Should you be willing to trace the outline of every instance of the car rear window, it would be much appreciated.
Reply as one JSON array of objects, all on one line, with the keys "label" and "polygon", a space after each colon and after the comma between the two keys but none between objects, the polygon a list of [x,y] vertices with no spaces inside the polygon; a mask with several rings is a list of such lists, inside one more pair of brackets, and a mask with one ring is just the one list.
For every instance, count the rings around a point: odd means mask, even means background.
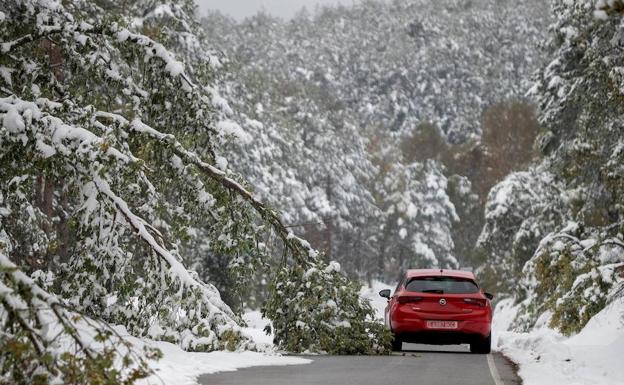
[{"label": "car rear window", "polygon": [[428,292],[446,294],[467,294],[476,293],[480,290],[474,281],[460,278],[439,276],[435,276],[433,277],[419,277],[411,279],[406,286],[406,290],[409,292],[417,292],[424,293]]}]

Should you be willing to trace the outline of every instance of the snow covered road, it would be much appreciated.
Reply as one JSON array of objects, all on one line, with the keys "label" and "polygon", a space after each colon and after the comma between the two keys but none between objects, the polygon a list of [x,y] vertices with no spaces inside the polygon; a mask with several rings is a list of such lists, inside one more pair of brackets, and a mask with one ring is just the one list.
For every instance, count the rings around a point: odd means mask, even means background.
[{"label": "snow covered road", "polygon": [[467,346],[445,346],[439,347],[422,345],[404,344],[405,351],[391,356],[328,356],[306,357],[313,360],[312,364],[280,367],[271,366],[243,369],[235,372],[206,375],[199,378],[199,383],[203,385],[270,385],[318,385],[323,384],[344,385],[348,384],[367,385],[377,385],[382,384],[405,385],[423,384],[432,385],[508,385],[520,383],[511,368],[499,354],[493,354],[491,362],[496,368],[498,383],[494,378],[486,355],[469,354]]}]

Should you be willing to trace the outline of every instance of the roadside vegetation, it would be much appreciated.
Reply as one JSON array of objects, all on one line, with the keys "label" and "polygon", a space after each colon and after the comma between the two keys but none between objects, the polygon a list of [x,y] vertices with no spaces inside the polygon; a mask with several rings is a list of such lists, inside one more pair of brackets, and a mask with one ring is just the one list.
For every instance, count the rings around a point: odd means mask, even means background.
[{"label": "roadside vegetation", "polygon": [[199,19],[192,0],[76,1],[2,0],[0,12],[0,384],[131,384],[150,375],[149,361],[161,357],[159,350],[133,348],[122,336],[171,342],[188,351],[253,350],[260,348],[243,333],[242,311],[259,308],[270,321],[276,347],[290,352],[324,352],[332,354],[387,354],[392,336],[378,321],[370,304],[359,296],[361,283],[394,282],[401,271],[411,267],[472,268],[487,290],[508,298],[520,309],[511,327],[526,332],[545,314],[551,327],[568,336],[579,332],[595,315],[624,294],[624,135],[621,116],[624,112],[623,2],[616,0],[529,0],[361,1],[350,7],[325,7],[284,20],[262,13],[240,22],[214,12]]}]

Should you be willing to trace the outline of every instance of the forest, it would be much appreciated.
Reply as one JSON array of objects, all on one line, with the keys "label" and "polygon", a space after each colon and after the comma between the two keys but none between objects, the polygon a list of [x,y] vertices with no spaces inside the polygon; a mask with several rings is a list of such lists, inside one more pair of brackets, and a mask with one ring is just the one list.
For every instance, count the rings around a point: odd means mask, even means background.
[{"label": "forest", "polygon": [[476,273],[485,288],[513,304],[517,312],[509,328],[528,333],[548,314],[548,326],[567,337],[577,334],[606,307],[624,297],[624,10],[621,0],[363,0],[350,5],[304,9],[288,20],[263,12],[240,21],[216,11],[201,15],[193,0],[0,0],[0,384],[130,384],[151,376],[150,362],[163,356],[157,348],[134,349],[123,334],[144,340],[167,341],[188,352],[263,350],[244,330],[246,310],[261,310],[279,351],[339,354],[389,354],[391,337],[359,290],[378,282],[395,285],[400,273],[410,268],[468,269]]}]

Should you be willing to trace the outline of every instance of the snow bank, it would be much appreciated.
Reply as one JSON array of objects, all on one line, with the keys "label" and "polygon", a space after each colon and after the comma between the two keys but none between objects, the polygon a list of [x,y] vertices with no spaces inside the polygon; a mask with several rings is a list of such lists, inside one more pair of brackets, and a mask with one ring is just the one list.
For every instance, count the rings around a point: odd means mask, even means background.
[{"label": "snow bank", "polygon": [[187,352],[183,350],[177,345],[166,342],[140,339],[130,336],[122,326],[115,329],[139,351],[146,347],[159,348],[163,354],[163,358],[158,361],[151,362],[150,366],[156,373],[150,377],[136,383],[140,385],[197,385],[197,378],[201,375],[232,371],[253,366],[278,366],[308,364],[311,360],[298,357],[289,357],[274,353],[274,347],[272,341],[272,335],[267,335],[263,330],[266,325],[271,323],[264,319],[259,311],[250,311],[242,315],[249,327],[241,328],[242,332],[253,340],[264,353],[246,351],[236,352],[219,351],[207,353]]},{"label": "snow bank", "polygon": [[377,319],[382,320],[384,319],[384,310],[387,304],[387,300],[384,298],[379,296],[379,291],[387,289],[394,291],[396,284],[392,285],[387,284],[379,281],[374,280],[372,283],[372,287],[364,286],[360,292],[360,296],[362,299],[369,300],[375,311]]},{"label": "snow bank", "polygon": [[228,372],[253,366],[286,365],[294,365],[309,364],[310,360],[297,357],[286,357],[275,353],[237,352],[226,352],[222,351],[207,353],[200,353],[186,352],[176,345],[167,342],[143,340],[127,336],[125,337],[136,347],[140,348],[144,346],[155,347],[161,350],[163,354],[163,358],[150,364],[155,374],[138,382],[138,385],[197,385],[197,379],[200,375],[221,372]]},{"label": "snow bank", "polygon": [[624,367],[623,363],[624,351],[624,298],[620,298],[609,305],[594,317],[579,334],[568,338],[547,327],[549,315],[545,314],[538,322],[535,328],[530,333],[520,333],[507,331],[517,311],[510,300],[504,300],[499,303],[496,309],[493,326],[493,341],[495,350],[501,351],[520,366],[519,374],[527,385],[552,385],[556,384],[575,385],[620,385],[624,383]]},{"label": "snow bank", "polygon": [[263,318],[261,312],[257,310],[252,310],[245,313],[242,317],[248,326],[243,328],[242,329],[242,333],[256,343],[260,350],[268,350],[273,347],[273,337],[272,333],[267,335],[267,334],[264,330],[267,325],[271,326],[270,321],[265,318]]},{"label": "snow bank", "polygon": [[308,364],[311,360],[295,357],[286,357],[280,355],[250,352],[229,352],[195,353],[185,352],[175,345],[164,342],[153,342],[152,345],[158,348],[164,353],[164,357],[158,362],[153,364],[156,374],[139,382],[139,385],[157,384],[170,385],[197,385],[197,378],[201,375],[219,372],[234,371],[241,368],[256,366]]}]

